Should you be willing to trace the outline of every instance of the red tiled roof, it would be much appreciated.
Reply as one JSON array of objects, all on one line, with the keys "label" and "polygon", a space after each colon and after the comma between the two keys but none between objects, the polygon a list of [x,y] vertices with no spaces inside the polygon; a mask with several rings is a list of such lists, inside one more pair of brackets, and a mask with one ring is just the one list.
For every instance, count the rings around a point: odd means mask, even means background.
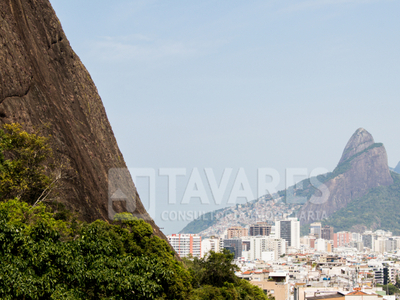
[{"label": "red tiled roof", "polygon": [[347,294],[345,295],[347,296],[352,295],[350,296],[357,295],[371,295],[361,291],[355,291]]},{"label": "red tiled roof", "polygon": [[241,274],[246,275],[253,273],[250,271],[246,271]]}]

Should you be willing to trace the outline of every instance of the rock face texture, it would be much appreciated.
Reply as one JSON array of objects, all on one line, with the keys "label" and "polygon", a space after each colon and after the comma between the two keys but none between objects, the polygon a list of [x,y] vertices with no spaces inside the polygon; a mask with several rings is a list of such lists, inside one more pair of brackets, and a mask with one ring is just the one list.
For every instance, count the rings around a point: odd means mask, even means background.
[{"label": "rock face texture", "polygon": [[364,129],[363,128],[359,128],[352,136],[348,142],[344,150],[341,158],[338,164],[338,166],[356,154],[363,151],[369,147],[374,144],[374,140],[371,134]]},{"label": "rock face texture", "polygon": [[[62,171],[62,201],[71,209],[78,211],[83,219],[90,222],[96,219],[108,220],[109,198],[108,172],[112,168],[126,168],[123,157],[119,149],[104,108],[95,86],[89,74],[78,57],[71,48],[58,19],[48,0],[0,0],[0,123],[19,122],[28,132],[35,128],[41,128],[44,134],[51,134],[51,141],[56,167]],[[129,195],[135,214],[146,219],[153,227],[156,234],[165,238],[148,215],[139,198],[132,180],[129,175],[119,179],[123,183],[125,195]],[[123,204],[114,206],[115,212],[121,212]]]},{"label": "rock face texture", "polygon": [[352,200],[363,196],[372,188],[380,186],[388,186],[394,183],[390,173],[386,151],[383,145],[374,143],[373,136],[361,127],[353,135],[347,144],[337,167],[333,173],[337,175],[324,183],[325,189],[322,187],[319,193],[314,195],[310,200],[303,205],[298,215],[300,221],[304,224],[310,223],[322,217],[328,217],[338,210],[346,206]]}]

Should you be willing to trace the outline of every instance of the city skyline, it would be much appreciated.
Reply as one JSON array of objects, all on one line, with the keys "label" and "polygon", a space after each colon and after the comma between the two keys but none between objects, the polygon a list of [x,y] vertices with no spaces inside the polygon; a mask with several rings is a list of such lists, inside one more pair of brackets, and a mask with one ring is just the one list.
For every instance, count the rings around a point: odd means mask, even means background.
[{"label": "city skyline", "polygon": [[[164,210],[186,211],[189,207],[181,202],[192,168],[213,168],[219,180],[225,168],[245,169],[254,190],[256,181],[254,169],[265,167],[274,169],[284,178],[285,168],[306,168],[310,172],[318,167],[333,171],[348,139],[358,127],[362,127],[371,132],[377,142],[383,142],[388,153],[389,165],[394,168],[400,159],[397,154],[400,144],[392,130],[399,127],[398,118],[400,89],[398,85],[399,24],[396,13],[400,4],[393,1],[283,1],[236,3],[207,1],[200,3],[146,1],[86,2],[51,0],[72,46],[91,74],[102,98],[115,135],[128,167],[133,168],[185,168],[189,170],[178,182],[178,202],[172,207],[167,203],[168,185],[166,177],[159,177],[160,185],[157,190],[157,213],[151,217],[168,233],[180,230],[188,223],[162,221],[161,214]],[[212,211],[229,205],[227,192],[221,204],[202,205],[198,200],[190,201],[190,210]],[[146,203],[146,184],[136,180],[141,199]]]}]

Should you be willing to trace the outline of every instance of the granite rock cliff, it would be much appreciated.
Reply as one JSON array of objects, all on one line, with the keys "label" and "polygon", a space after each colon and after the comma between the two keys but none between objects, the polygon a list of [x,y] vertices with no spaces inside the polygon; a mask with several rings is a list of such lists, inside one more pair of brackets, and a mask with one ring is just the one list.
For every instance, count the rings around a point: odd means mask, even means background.
[{"label": "granite rock cliff", "polygon": [[328,217],[338,210],[345,207],[352,200],[366,195],[370,189],[380,186],[388,186],[393,183],[393,179],[390,173],[386,151],[383,144],[375,143],[371,134],[361,127],[351,137],[344,150],[338,165],[333,173],[335,176],[324,183],[327,193],[320,189],[323,192],[318,192],[308,201],[303,205],[298,215],[300,221],[304,224],[312,222],[318,216]]},{"label": "granite rock cliff", "polygon": [[[59,21],[48,0],[0,0],[0,123],[19,122],[27,132],[39,127],[47,135],[51,135],[51,142],[56,166],[62,173],[62,200],[68,208],[77,211],[83,219],[89,222],[98,219],[108,220],[109,196],[108,173],[111,168],[127,168],[118,146],[98,92],[88,72],[70,46]],[[165,237],[148,215],[136,191],[133,181],[129,175],[119,179],[123,184],[126,193],[131,197],[130,201],[135,203],[135,214],[146,219],[153,227],[156,234],[165,239]],[[120,212],[124,210],[121,204],[114,207],[115,211]]]}]

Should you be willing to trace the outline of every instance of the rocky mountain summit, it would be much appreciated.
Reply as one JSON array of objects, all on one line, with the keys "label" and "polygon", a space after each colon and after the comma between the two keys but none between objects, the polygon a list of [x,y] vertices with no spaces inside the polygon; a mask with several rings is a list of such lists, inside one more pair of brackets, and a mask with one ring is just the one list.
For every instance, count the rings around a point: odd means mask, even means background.
[{"label": "rocky mountain summit", "polygon": [[388,186],[393,184],[393,179],[390,173],[386,151],[383,144],[374,142],[372,135],[364,129],[360,128],[351,137],[344,150],[339,163],[333,173],[334,175],[324,183],[325,187],[315,194],[303,205],[298,215],[300,220],[303,224],[313,222],[317,212],[325,217],[328,217],[338,210],[347,206],[348,203],[354,199],[361,197],[367,194],[369,190],[379,186]]},{"label": "rocky mountain summit", "polygon": [[338,164],[339,165],[343,163],[358,153],[360,153],[374,144],[374,140],[371,134],[363,128],[360,128],[356,130],[356,131],[352,136],[348,142],[344,150],[341,158]]},{"label": "rocky mountain summit", "polygon": [[345,148],[338,164],[333,172],[304,180],[297,185],[288,188],[273,195],[267,195],[243,205],[231,207],[208,213],[189,223],[181,232],[186,233],[199,233],[204,236],[219,234],[229,226],[246,225],[253,224],[258,221],[267,221],[272,222],[290,216],[296,216],[303,225],[316,221],[324,220],[325,224],[333,225],[336,229],[347,230],[351,229],[355,231],[370,228],[375,229],[379,228],[394,229],[400,231],[400,227],[396,225],[400,217],[394,214],[400,198],[400,176],[390,172],[386,151],[382,143],[375,143],[371,134],[361,127],[352,135]]},{"label": "rocky mountain summit", "polygon": [[[90,75],[76,54],[71,48],[58,19],[48,0],[0,0],[0,123],[19,122],[28,133],[38,128],[46,135],[51,135],[51,144],[54,154],[54,163],[61,173],[62,183],[62,200],[69,209],[77,211],[82,218],[89,222],[98,219],[108,220],[110,204],[108,173],[111,168],[126,168],[123,157],[119,149],[100,97]],[[140,200],[130,176],[126,173],[116,179],[124,186],[124,195],[129,195],[135,214],[149,221],[157,235],[165,238],[148,215]],[[123,205],[111,206],[118,212],[124,210]]]}]

